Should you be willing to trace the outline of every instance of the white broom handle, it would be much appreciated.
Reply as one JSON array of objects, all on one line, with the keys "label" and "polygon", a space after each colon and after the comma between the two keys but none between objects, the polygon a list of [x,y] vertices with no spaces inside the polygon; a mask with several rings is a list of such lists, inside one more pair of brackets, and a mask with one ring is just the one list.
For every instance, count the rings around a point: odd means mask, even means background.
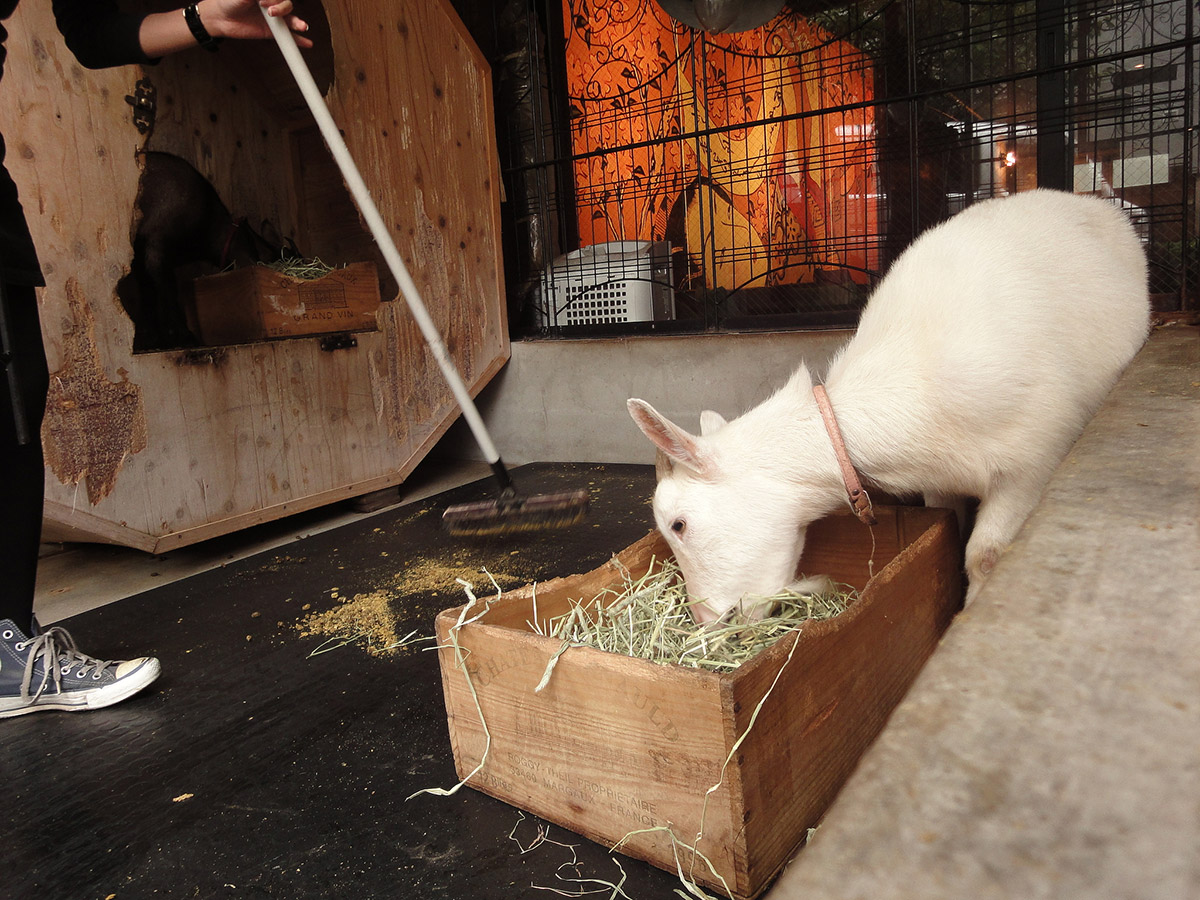
[{"label": "white broom handle", "polygon": [[409,308],[432,352],[487,462],[494,465],[501,458],[455,364],[449,354],[392,239],[333,119],[288,26],[281,18],[270,16],[265,8],[260,7],[283,56],[317,123],[328,147],[392,273]]}]

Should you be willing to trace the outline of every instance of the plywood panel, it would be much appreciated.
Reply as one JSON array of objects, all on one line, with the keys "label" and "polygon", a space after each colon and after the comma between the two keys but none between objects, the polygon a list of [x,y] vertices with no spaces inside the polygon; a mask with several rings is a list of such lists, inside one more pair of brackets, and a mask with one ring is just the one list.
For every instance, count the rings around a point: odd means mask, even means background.
[{"label": "plywood panel", "polygon": [[[311,121],[290,92],[286,70],[272,43],[180,54],[154,67],[85,72],[60,42],[49,7],[25,3],[11,20],[0,124],[10,143],[9,168],[18,184],[48,280],[39,298],[49,359],[63,401],[50,410],[44,435],[49,451],[57,434],[85,434],[84,465],[71,467],[48,455],[47,517],[57,533],[162,550],[400,482],[458,414],[404,304],[385,292],[376,331],[357,335],[357,347],[326,353],[313,337],[195,350],[133,354],[133,327],[117,296],[116,284],[129,270],[142,149],[164,150],[186,158],[209,179],[235,215],[271,220],[309,256],[326,245],[350,255],[325,262],[381,261],[353,213],[305,232],[315,196],[330,211],[345,186],[311,142]],[[506,361],[508,352],[498,230],[498,178],[487,67],[446,2],[352,2],[302,7],[326,42],[311,58],[320,81],[329,83],[329,106],[467,382],[476,393]],[[120,396],[145,419],[144,447],[122,433],[84,427],[75,397]],[[154,130],[146,137],[136,132],[126,97],[143,76],[155,85],[159,106]],[[105,421],[101,402],[90,420]]]}]

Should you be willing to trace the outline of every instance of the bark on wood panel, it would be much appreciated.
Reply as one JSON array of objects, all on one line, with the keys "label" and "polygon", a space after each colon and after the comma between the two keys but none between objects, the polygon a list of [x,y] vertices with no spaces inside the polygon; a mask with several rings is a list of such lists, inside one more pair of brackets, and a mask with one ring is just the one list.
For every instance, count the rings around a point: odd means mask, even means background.
[{"label": "bark on wood panel", "polygon": [[94,506],[112,491],[126,457],[146,448],[146,421],[140,388],[125,379],[113,383],[106,376],[95,345],[95,329],[86,299],[75,280],[68,279],[66,289],[73,324],[62,335],[63,366],[52,373],[42,436],[48,466],[63,484],[76,484],[85,480],[89,502]]},{"label": "bark on wood panel", "polygon": [[[9,138],[8,164],[18,183],[48,283],[40,298],[47,354],[52,376],[43,435],[52,489],[60,483],[71,488],[86,480],[88,500],[94,505],[112,492],[127,457],[146,446],[144,399],[136,378],[112,350],[132,338],[128,321],[107,316],[114,301],[112,284],[129,262],[128,219],[115,214],[113,207],[132,202],[138,173],[133,157],[138,135],[127,123],[123,97],[133,84],[128,72],[89,73],[82,69],[57,38],[50,10],[28,3],[12,21],[4,93],[20,99],[0,109],[0,126]],[[88,171],[87,184],[79,184],[79,171]]]}]

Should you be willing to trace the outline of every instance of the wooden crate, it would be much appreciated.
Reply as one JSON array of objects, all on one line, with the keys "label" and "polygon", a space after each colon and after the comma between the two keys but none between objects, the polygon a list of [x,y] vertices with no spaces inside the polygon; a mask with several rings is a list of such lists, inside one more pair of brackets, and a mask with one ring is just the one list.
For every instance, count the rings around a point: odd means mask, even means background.
[{"label": "wooden crate", "polygon": [[[621,851],[674,872],[676,851],[666,831],[635,831],[670,825],[681,842],[691,844],[702,830],[697,849],[711,861],[724,884],[683,848],[677,849],[696,882],[739,898],[753,898],[766,887],[822,815],[935,646],[962,601],[961,561],[954,516],[944,509],[880,507],[878,525],[871,530],[849,515],[832,516],[811,526],[801,571],[826,574],[862,589],[860,599],[841,617],[805,627],[786,666],[794,641],[788,637],[732,673],[721,674],[627,658],[586,647],[564,653],[542,693],[533,693],[560,641],[532,633],[532,586],[503,594],[482,619],[457,631],[479,704],[478,709],[449,639],[462,607],[442,612],[437,620],[443,686],[455,763],[461,779],[478,767],[486,745],[480,710],[492,740],[486,763],[469,785],[610,847],[624,838]],[[569,598],[590,599],[622,578],[612,562],[593,571],[536,585],[537,616],[542,621],[567,611]],[[619,553],[616,559],[637,576],[670,551],[656,532]],[[737,752],[729,755],[765,695],[767,699]]]},{"label": "wooden crate", "polygon": [[321,278],[308,280],[291,277],[264,266],[248,266],[216,275],[198,278],[194,281],[196,314],[201,340],[207,344],[229,344],[257,340],[336,332],[376,330],[380,298],[378,272],[374,262],[360,262],[336,269]]}]

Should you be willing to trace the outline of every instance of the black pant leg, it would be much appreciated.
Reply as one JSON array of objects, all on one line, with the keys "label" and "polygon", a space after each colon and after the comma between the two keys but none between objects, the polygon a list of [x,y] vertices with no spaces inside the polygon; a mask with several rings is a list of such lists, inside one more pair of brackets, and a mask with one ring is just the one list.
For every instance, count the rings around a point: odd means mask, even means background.
[{"label": "black pant leg", "polygon": [[5,293],[8,330],[11,338],[18,386],[30,439],[27,444],[19,444],[8,369],[0,371],[0,511],[6,534],[0,542],[0,619],[10,618],[29,635],[31,624],[44,499],[44,463],[40,432],[45,408],[49,379],[39,320],[35,288],[4,283],[0,288]]}]

